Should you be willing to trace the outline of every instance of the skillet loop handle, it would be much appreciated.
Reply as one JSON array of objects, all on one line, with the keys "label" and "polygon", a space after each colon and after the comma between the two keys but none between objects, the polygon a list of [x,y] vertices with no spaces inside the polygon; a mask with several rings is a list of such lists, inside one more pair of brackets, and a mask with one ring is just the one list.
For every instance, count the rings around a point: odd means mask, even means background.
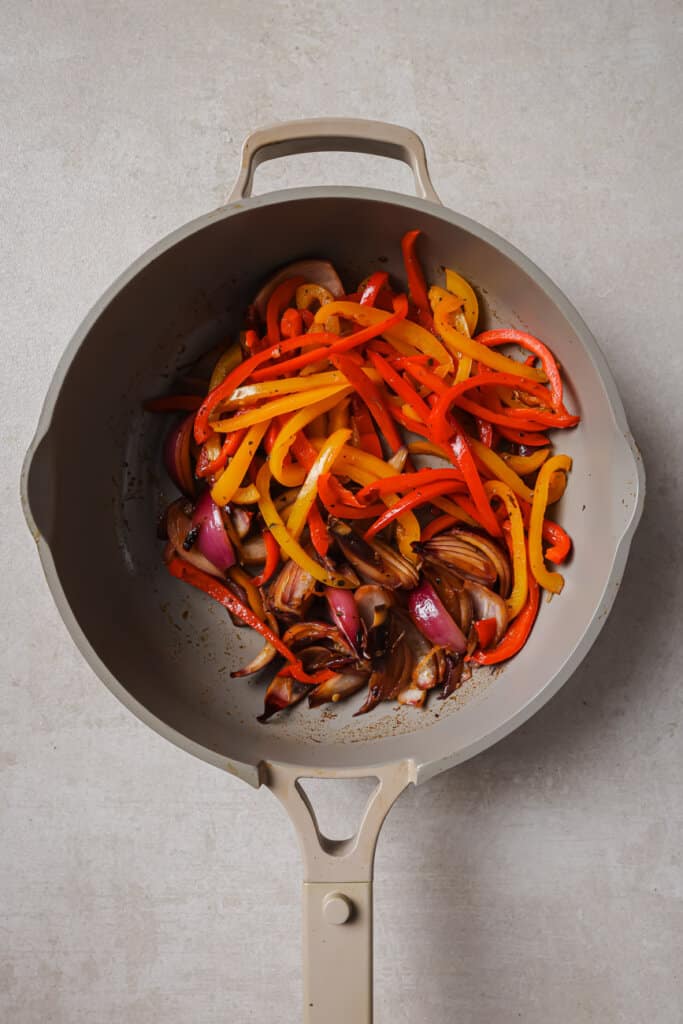
[{"label": "skillet loop handle", "polygon": [[[373,1024],[372,878],[376,842],[385,817],[399,795],[415,777],[414,764],[402,761],[365,772],[349,769],[323,772],[272,764],[264,765],[264,782],[284,806],[296,830],[304,861],[304,879],[303,894],[304,1024]],[[298,781],[312,775],[316,778],[352,778],[375,776],[379,784],[370,796],[357,834],[349,839],[332,841],[320,832],[313,808]]]},{"label": "skillet loop handle", "polygon": [[251,196],[254,172],[261,163],[273,159],[306,152],[341,151],[364,153],[400,160],[410,166],[414,175],[417,196],[437,203],[441,203],[430,178],[424,146],[419,136],[408,128],[380,121],[345,118],[321,118],[281,123],[255,131],[248,136],[243,145],[240,171],[228,201],[231,202]]}]

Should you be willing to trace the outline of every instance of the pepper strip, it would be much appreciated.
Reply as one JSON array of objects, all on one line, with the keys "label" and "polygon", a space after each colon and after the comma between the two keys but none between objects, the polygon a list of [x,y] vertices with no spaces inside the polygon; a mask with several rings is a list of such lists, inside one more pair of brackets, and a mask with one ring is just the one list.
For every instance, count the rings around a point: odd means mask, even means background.
[{"label": "pepper strip", "polygon": [[261,573],[253,578],[253,586],[259,587],[265,584],[273,575],[277,568],[280,558],[280,550],[277,542],[269,530],[265,530],[263,534],[266,550],[266,557],[264,567]]},{"label": "pepper strip", "polygon": [[430,501],[434,498],[450,493],[462,485],[460,481],[446,480],[419,487],[396,502],[365,531],[364,539],[369,540],[391,523],[398,516]]},{"label": "pepper strip", "polygon": [[241,484],[268,426],[268,421],[252,426],[247,432],[227,467],[212,488],[211,493],[214,502],[221,507],[227,505],[241,488]]},{"label": "pepper strip", "polygon": [[303,377],[303,376],[284,379],[279,379],[242,386],[236,389],[228,400],[221,404],[221,413],[235,410],[262,399],[311,390],[315,388],[326,387],[345,383],[343,378],[339,371],[327,371]]},{"label": "pepper strip", "polygon": [[362,519],[366,520],[383,514],[385,506],[381,504],[362,506],[347,501],[346,497],[350,495],[355,500],[354,495],[341,485],[330,472],[321,474],[318,480],[318,495],[329,513],[341,519]]},{"label": "pepper strip", "polygon": [[327,526],[322,517],[317,501],[314,501],[309,512],[308,521],[310,537],[314,548],[320,557],[326,558],[331,542],[331,538]]},{"label": "pepper strip", "polygon": [[402,440],[395,426],[385,403],[381,392],[375,383],[349,358],[341,354],[332,354],[330,360],[343,374],[364,401],[391,449],[393,454],[402,446]]},{"label": "pepper strip", "polygon": [[352,404],[352,411],[351,420],[353,427],[353,444],[365,451],[381,459],[383,454],[381,443],[374,426],[373,420],[367,406],[358,395],[353,395],[351,400]]},{"label": "pepper strip", "polygon": [[333,432],[337,430],[349,428],[350,413],[349,408],[351,399],[348,396],[337,403],[329,410],[329,420],[330,430]]},{"label": "pepper strip", "polygon": [[176,555],[167,562],[167,570],[175,577],[192,585],[223,605],[227,610],[263,636],[290,664],[289,673],[299,681],[307,683],[317,682],[319,673],[313,676],[306,673],[299,659],[261,619],[224,585],[214,577],[196,568]]},{"label": "pepper strip", "polygon": [[361,293],[359,301],[361,305],[375,306],[376,301],[380,292],[388,283],[388,272],[379,271],[372,274],[367,280]]},{"label": "pepper strip", "polygon": [[534,490],[533,502],[531,508],[528,537],[530,566],[533,574],[538,583],[553,594],[561,593],[564,583],[563,576],[557,572],[549,572],[545,565],[542,544],[542,533],[544,517],[547,504],[549,486],[553,473],[561,470],[567,472],[571,469],[572,461],[568,455],[556,455],[546,461],[540,469]]},{"label": "pepper strip", "polygon": [[528,572],[528,594],[526,602],[520,613],[508,627],[501,641],[495,648],[486,651],[476,650],[469,659],[483,665],[494,665],[510,658],[521,650],[527,641],[537,615],[539,604],[539,586],[531,572]]},{"label": "pepper strip", "polygon": [[410,384],[396,372],[386,360],[378,352],[370,351],[369,356],[375,368],[387,384],[408,404],[415,415],[424,422],[428,422],[431,412],[429,407]]},{"label": "pepper strip", "polygon": [[514,493],[528,502],[533,502],[533,492],[505,461],[495,452],[479,441],[469,436],[468,441],[476,457],[483,465],[489,475],[504,482]]},{"label": "pepper strip", "polygon": [[267,335],[271,345],[277,344],[280,340],[280,333],[279,324],[282,313],[295,296],[298,287],[305,283],[305,278],[299,275],[287,279],[279,284],[273,291],[267,303],[266,315]]},{"label": "pepper strip", "polygon": [[509,343],[514,343],[532,352],[541,360],[549,385],[552,407],[558,410],[563,409],[563,386],[560,372],[556,360],[546,345],[532,335],[513,329],[495,329],[477,335],[476,342],[488,347]]},{"label": "pepper strip", "polygon": [[421,542],[425,543],[432,538],[450,527],[457,525],[458,519],[450,514],[444,514],[434,519],[422,529],[421,536]]},{"label": "pepper strip", "polygon": [[328,387],[316,388],[306,391],[284,396],[265,403],[257,408],[237,414],[230,419],[213,421],[211,425],[218,432],[230,432],[269,420],[276,416],[298,410],[303,406],[308,406],[313,403],[334,396],[338,399],[349,393],[351,389],[342,384],[336,384]]},{"label": "pepper strip", "polygon": [[519,475],[523,477],[531,474],[539,469],[550,453],[550,448],[540,448],[535,452],[525,456],[506,453],[501,453],[501,457],[510,468]]},{"label": "pepper strip", "polygon": [[[427,330],[411,321],[401,320],[392,325],[387,322],[384,311],[355,303],[338,300],[318,310],[315,317],[316,321],[322,323],[331,312],[344,318],[352,320],[364,327],[384,325],[372,335],[382,334],[403,355],[412,353],[405,350],[404,345],[409,345],[432,358],[440,365],[446,365],[449,369],[453,370],[453,360],[447,349]],[[483,352],[489,351],[482,345]]]},{"label": "pepper strip", "polygon": [[290,514],[287,526],[289,532],[294,540],[298,540],[306,524],[309,513],[317,497],[319,477],[330,470],[341,450],[351,436],[351,429],[342,429],[333,433],[325,442],[320,450],[314,463],[308,473]]},{"label": "pepper strip", "polygon": [[528,592],[528,575],[526,549],[525,532],[521,510],[513,490],[505,483],[499,480],[490,480],[485,485],[486,494],[499,497],[503,501],[507,511],[510,524],[510,533],[512,546],[513,587],[509,596],[506,600],[509,618],[513,619],[520,613],[526,601]]},{"label": "pepper strip", "polygon": [[326,585],[333,587],[349,588],[351,584],[347,580],[330,573],[309,555],[291,535],[277,511],[270,495],[271,473],[268,464],[264,462],[257,479],[257,486],[261,495],[258,504],[266,526],[273,534],[280,547],[283,554],[288,556],[306,572]]},{"label": "pepper strip", "polygon": [[409,287],[409,294],[416,308],[419,321],[424,328],[431,331],[433,327],[433,320],[429,304],[424,274],[416,252],[416,244],[421,231],[413,230],[405,233],[401,241],[401,249]]},{"label": "pepper strip", "polygon": [[226,376],[242,361],[242,353],[239,344],[233,344],[224,352],[218,360],[212,372],[208,389],[209,393],[222,383]]},{"label": "pepper strip", "polygon": [[[382,460],[346,444],[335,463],[335,470],[343,473],[362,485],[366,485],[379,478],[395,475],[395,469]],[[417,519],[411,511],[407,511],[399,517],[397,536],[399,551],[412,562],[418,561],[412,545],[420,539],[420,527]],[[384,503],[390,507],[398,499],[398,495],[392,494],[381,497]]]},{"label": "pepper strip", "polygon": [[[304,334],[269,347],[251,356],[237,365],[218,386],[210,390],[195,417],[194,430],[195,441],[200,445],[210,436],[212,429],[209,418],[217,405],[222,401],[229,398],[234,390],[252,375],[254,371],[264,363],[285,353],[307,346],[319,344],[321,336],[314,338],[310,335]],[[335,335],[326,335],[324,339],[329,344],[339,340]]]},{"label": "pepper strip", "polygon": [[[406,296],[400,295],[394,301],[394,312],[388,315],[383,311],[371,310],[376,315],[363,329],[341,339],[333,334],[326,334],[325,339],[328,343],[327,347],[323,346],[280,363],[254,372],[252,377],[256,381],[261,381],[285,374],[292,373],[326,356],[331,352],[345,352],[357,347],[385,332],[385,330],[398,327],[408,314],[408,304]],[[307,344],[314,345],[322,339],[322,334],[309,334],[304,336],[307,340]],[[339,301],[322,308],[340,305]],[[357,308],[367,310],[372,308],[358,305]],[[331,345],[328,339],[332,339]]]},{"label": "pepper strip", "polygon": [[399,474],[378,480],[362,488],[357,495],[359,502],[377,495],[394,491],[399,492],[439,481],[449,481],[464,485],[462,474],[455,468],[439,469],[429,467],[418,471]]},{"label": "pepper strip", "polygon": [[445,268],[446,289],[461,301],[468,332],[471,336],[475,331],[479,315],[478,301],[474,292],[468,281],[452,269]]},{"label": "pepper strip", "polygon": [[228,569],[228,575],[231,580],[243,588],[247,596],[248,603],[250,608],[261,620],[265,621],[265,610],[263,601],[259,590],[254,584],[254,578],[247,573],[240,565],[234,565]]},{"label": "pepper strip", "polygon": [[[302,484],[310,466],[300,456],[301,446],[294,445],[300,432],[320,415],[329,411],[339,403],[339,395],[334,395],[294,413],[280,430],[274,443],[269,460],[272,474],[278,482],[287,487],[296,487]],[[301,466],[286,466],[285,460],[291,447]],[[316,457],[316,452],[311,445],[309,460]]]},{"label": "pepper strip", "polygon": [[461,352],[474,358],[481,364],[489,366],[493,369],[530,380],[543,382],[547,379],[545,372],[495,352],[480,342],[470,338],[458,331],[449,323],[447,316],[454,298],[446,291],[433,285],[428,294],[434,310],[435,325],[439,335],[448,349],[455,353]]}]

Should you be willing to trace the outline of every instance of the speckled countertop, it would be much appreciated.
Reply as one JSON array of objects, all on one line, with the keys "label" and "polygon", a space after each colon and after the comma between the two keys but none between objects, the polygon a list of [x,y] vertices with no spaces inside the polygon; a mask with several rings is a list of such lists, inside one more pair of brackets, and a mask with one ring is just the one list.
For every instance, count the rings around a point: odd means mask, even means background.
[{"label": "speckled countertop", "polygon": [[[275,801],[175,749],[123,711],[79,657],[52,603],[18,504],[18,471],[58,356],[85,312],[113,278],[158,237],[223,200],[234,178],[242,138],[251,127],[274,120],[322,114],[368,116],[406,123],[424,135],[434,180],[444,202],[504,234],[548,272],[582,312],[608,357],[648,469],[649,499],[616,609],[587,660],[555,699],[522,728],[490,751],[400,799],[382,834],[377,861],[376,1000],[378,1024],[548,1024],[678,1024],[683,1018],[682,752],[680,671],[682,415],[681,299],[682,29],[681,6],[673,2],[619,3],[373,3],[111,2],[6,2],[0,11],[3,158],[0,162],[2,337],[0,482],[3,510],[0,891],[2,895],[0,1018],[13,1024],[169,1024],[174,1021],[288,1024],[300,1017],[299,861],[292,830]],[[261,190],[308,181],[374,183],[409,191],[408,169],[345,155],[299,157],[258,172]]]}]

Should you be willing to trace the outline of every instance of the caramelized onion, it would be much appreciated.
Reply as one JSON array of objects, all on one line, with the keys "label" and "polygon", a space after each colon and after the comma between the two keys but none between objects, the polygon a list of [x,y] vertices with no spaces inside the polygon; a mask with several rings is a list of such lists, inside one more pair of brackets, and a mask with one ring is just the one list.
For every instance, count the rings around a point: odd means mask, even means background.
[{"label": "caramelized onion", "polygon": [[261,320],[265,322],[267,304],[271,294],[281,282],[291,277],[298,276],[304,277],[306,282],[320,285],[331,293],[334,298],[339,299],[344,295],[344,287],[334,267],[328,260],[300,260],[287,265],[275,273],[258,292],[253,304]]},{"label": "caramelized onion", "polygon": [[281,710],[291,707],[300,701],[310,689],[310,687],[293,679],[292,677],[276,675],[268,686],[264,700],[264,712],[256,719],[264,724],[272,715]]},{"label": "caramelized onion", "polygon": [[292,618],[301,618],[311,603],[315,595],[316,580],[292,560],[288,560],[284,565],[268,590],[268,601],[271,607],[276,614]]},{"label": "caramelized onion", "polygon": [[445,647],[451,651],[462,653],[466,648],[466,640],[460,628],[446,609],[440,599],[435,589],[427,580],[423,580],[410,594],[408,604],[410,614],[413,621],[427,639],[433,644]]},{"label": "caramelized onion", "polygon": [[363,640],[363,633],[358,606],[352,592],[346,589],[327,587],[325,591],[325,595],[333,621],[337,626],[355,652],[360,656]]},{"label": "caramelized onion", "polygon": [[462,539],[457,534],[449,533],[443,533],[432,539],[423,545],[417,545],[416,550],[424,552],[425,556],[443,563],[453,568],[462,576],[490,586],[494,584],[498,577],[497,569],[489,557],[473,545]]},{"label": "caramelized onion", "polygon": [[[270,642],[266,640],[260,652],[245,666],[239,670],[231,672],[231,677],[236,678],[246,676],[257,672],[264,668],[273,661],[277,652],[275,648]],[[276,618],[271,613],[266,613],[265,619],[271,630],[277,635],[279,635],[279,627]]]},{"label": "caramelized onion", "polygon": [[314,708],[328,702],[337,702],[355,693],[366,684],[368,677],[367,672],[349,671],[334,676],[328,680],[318,685],[309,695],[309,707]]},{"label": "caramelized onion", "polygon": [[472,598],[474,617],[478,619],[496,618],[496,634],[494,640],[494,644],[498,643],[502,637],[507,626],[508,616],[506,603],[500,596],[481,584],[468,580],[465,584],[465,588]]},{"label": "caramelized onion", "polygon": [[192,523],[190,517],[187,513],[188,503],[181,498],[171,504],[167,510],[166,523],[169,541],[176,553],[194,567],[222,579],[223,573],[200,552],[192,546],[185,548],[185,542],[192,529]]}]

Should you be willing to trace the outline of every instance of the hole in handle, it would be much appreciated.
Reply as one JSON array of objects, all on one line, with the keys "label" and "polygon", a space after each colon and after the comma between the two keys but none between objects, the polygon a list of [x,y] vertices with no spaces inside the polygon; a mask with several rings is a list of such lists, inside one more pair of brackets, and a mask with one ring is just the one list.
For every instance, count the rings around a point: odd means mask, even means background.
[{"label": "hole in handle", "polygon": [[306,777],[296,780],[296,790],[311,814],[321,845],[329,854],[342,856],[355,839],[370,801],[380,784],[378,778],[371,776],[357,779],[325,779]]}]

